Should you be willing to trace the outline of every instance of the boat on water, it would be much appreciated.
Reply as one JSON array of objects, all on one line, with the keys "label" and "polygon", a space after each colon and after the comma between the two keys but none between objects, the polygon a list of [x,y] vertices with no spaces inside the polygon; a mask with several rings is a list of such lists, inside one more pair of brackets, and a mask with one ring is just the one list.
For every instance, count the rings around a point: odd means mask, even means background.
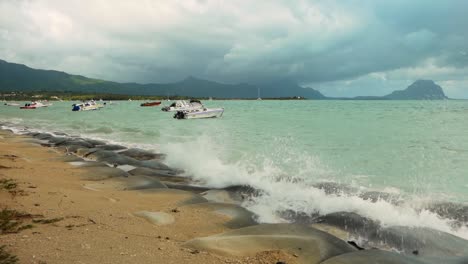
[{"label": "boat on water", "polygon": [[161,104],[161,102],[160,101],[156,101],[154,102],[146,102],[141,104],[140,106],[145,107],[157,106]]},{"label": "boat on water", "polygon": [[201,108],[199,109],[187,110],[177,111],[174,116],[174,118],[179,119],[193,119],[208,118],[212,118],[221,117],[222,116],[224,112],[224,108]]},{"label": "boat on water", "polygon": [[87,101],[89,102],[84,102],[77,104],[73,104],[72,107],[73,105],[72,111],[84,111],[99,110],[99,109],[104,107],[103,105],[99,104],[98,104],[94,101]]},{"label": "boat on water", "polygon": [[23,106],[20,107],[20,109],[35,109],[45,107],[51,106],[53,104],[49,103],[45,103],[38,101],[34,101],[30,103],[27,103]]},{"label": "boat on water", "polygon": [[192,110],[201,109],[203,108],[203,106],[199,100],[191,100],[188,102],[184,100],[177,100],[168,106],[162,107],[162,111],[170,112],[183,111],[188,111]]}]

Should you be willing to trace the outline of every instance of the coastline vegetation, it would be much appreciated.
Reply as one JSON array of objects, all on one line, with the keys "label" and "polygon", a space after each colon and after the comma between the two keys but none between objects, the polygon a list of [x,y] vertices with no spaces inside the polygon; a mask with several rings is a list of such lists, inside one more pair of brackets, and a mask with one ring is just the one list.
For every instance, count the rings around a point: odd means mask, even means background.
[{"label": "coastline vegetation", "polygon": [[[71,101],[84,101],[93,99],[97,100],[101,99],[106,101],[132,100],[186,100],[190,99],[209,100],[209,97],[191,97],[179,95],[167,96],[132,95],[118,94],[94,93],[59,92],[53,91],[35,91],[31,92],[15,91],[10,92],[3,92],[0,96],[1,100],[12,101],[23,101],[46,100],[52,101],[56,100]],[[262,98],[262,100],[306,100],[306,98],[298,96],[292,97]],[[215,100],[258,100],[255,98],[213,98]]]},{"label": "coastline vegetation", "polygon": [[5,190],[10,191],[8,192],[15,190],[17,187],[18,186],[16,182],[12,179],[0,179],[0,190],[4,189]]},{"label": "coastline vegetation", "polygon": [[0,211],[0,234],[2,235],[4,234],[17,233],[23,230],[32,228],[34,226],[30,224],[27,224],[23,225],[23,219],[34,217],[31,215],[26,213],[22,213],[12,209],[5,208]]},{"label": "coastline vegetation", "polygon": [[18,263],[18,258],[10,253],[4,248],[7,246],[0,246],[0,263],[3,264],[11,264]]}]

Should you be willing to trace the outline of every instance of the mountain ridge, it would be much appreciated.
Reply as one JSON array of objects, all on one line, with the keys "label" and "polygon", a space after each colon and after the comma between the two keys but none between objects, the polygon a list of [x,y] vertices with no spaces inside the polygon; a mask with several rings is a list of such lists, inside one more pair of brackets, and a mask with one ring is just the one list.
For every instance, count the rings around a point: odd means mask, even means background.
[{"label": "mountain ridge", "polygon": [[16,90],[27,91],[45,90],[52,91],[78,92],[85,93],[103,93],[137,95],[150,95],[171,96],[180,95],[194,97],[238,98],[256,98],[258,89],[262,90],[262,97],[288,97],[299,96],[311,99],[321,99],[326,98],[320,92],[310,88],[305,88],[298,85],[289,89],[283,89],[282,93],[278,93],[278,89],[243,83],[235,84],[225,84],[197,78],[190,76],[180,81],[169,83],[150,83],[146,84],[132,83],[121,83],[90,78],[84,76],[69,74],[64,72],[51,70],[34,69],[22,64],[11,63],[0,59],[0,91],[12,91]]},{"label": "mountain ridge", "polygon": [[224,84],[209,80],[200,79],[193,76],[188,76],[180,81],[169,83],[152,83],[142,84],[133,82],[122,83],[91,78],[80,75],[69,74],[63,71],[34,69],[22,64],[12,63],[0,59],[0,91],[56,91],[65,92],[98,93],[136,95],[180,96],[197,97],[232,98],[257,98],[260,91],[260,97],[267,98],[276,98],[301,97],[309,99],[352,100],[439,100],[448,99],[441,87],[430,80],[418,80],[403,90],[398,90],[384,96],[360,96],[349,98],[326,97],[321,92],[309,87],[303,87],[290,80],[286,79],[254,84],[243,83],[233,84]]}]

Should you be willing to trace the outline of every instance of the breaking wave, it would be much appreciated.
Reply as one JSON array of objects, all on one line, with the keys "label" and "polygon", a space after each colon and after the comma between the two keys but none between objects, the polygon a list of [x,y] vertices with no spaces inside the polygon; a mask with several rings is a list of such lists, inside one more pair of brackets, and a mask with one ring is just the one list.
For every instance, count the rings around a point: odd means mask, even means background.
[{"label": "breaking wave", "polygon": [[[185,169],[187,173],[200,184],[218,188],[243,185],[252,187],[259,190],[259,194],[246,201],[243,205],[258,215],[258,221],[269,223],[289,221],[281,217],[281,212],[290,211],[300,214],[313,215],[324,215],[336,212],[352,212],[377,221],[383,226],[397,226],[426,227],[446,232],[468,239],[468,229],[466,223],[462,223],[448,216],[443,216],[425,208],[426,204],[433,202],[431,198],[402,193],[398,188],[388,186],[379,190],[371,189],[351,183],[340,184],[338,174],[320,162],[319,158],[303,153],[296,153],[291,149],[289,140],[275,139],[268,148],[259,147],[256,155],[242,154],[232,155],[226,147],[226,142],[217,143],[216,137],[206,135],[202,135],[189,142],[179,143],[170,143],[163,145],[163,152],[167,154],[168,165]],[[365,196],[367,192],[376,192],[383,195],[373,199]],[[331,183],[332,191],[326,188],[326,182]],[[396,199],[384,199],[385,194]]]}]

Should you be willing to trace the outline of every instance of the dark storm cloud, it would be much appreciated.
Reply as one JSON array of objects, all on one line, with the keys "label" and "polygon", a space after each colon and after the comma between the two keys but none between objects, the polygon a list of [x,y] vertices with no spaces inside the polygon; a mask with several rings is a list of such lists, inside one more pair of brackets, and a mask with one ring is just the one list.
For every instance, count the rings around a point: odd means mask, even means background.
[{"label": "dark storm cloud", "polygon": [[[385,92],[393,87],[418,78],[427,78],[446,83],[453,93],[463,96],[463,89],[468,71],[468,21],[464,13],[468,8],[468,1],[459,0],[437,1],[285,1],[137,1],[82,1],[36,0],[22,1],[0,0],[0,58],[41,68],[50,68],[118,81],[163,82],[179,80],[190,75],[225,82],[250,82],[280,79],[290,79],[319,88],[325,93],[336,95],[372,94]],[[384,88],[375,88],[376,80],[380,83],[385,82]]]}]

